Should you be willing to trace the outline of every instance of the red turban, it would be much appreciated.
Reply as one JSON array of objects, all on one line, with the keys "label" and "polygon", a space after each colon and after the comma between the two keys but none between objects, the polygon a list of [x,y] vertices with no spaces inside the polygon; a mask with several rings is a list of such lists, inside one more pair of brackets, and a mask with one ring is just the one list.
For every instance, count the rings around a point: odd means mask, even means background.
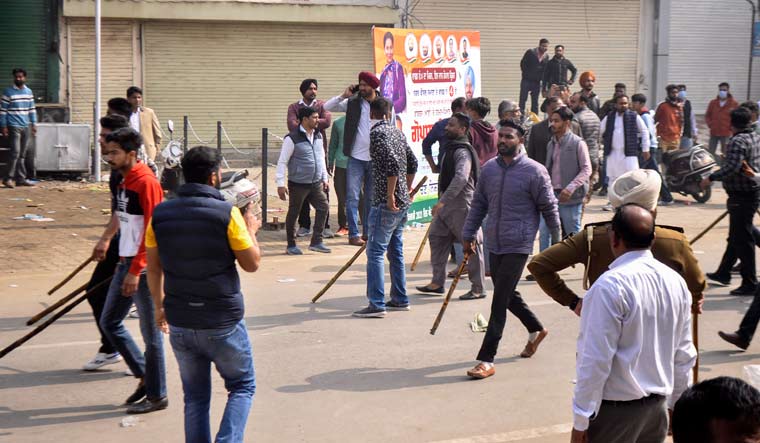
[{"label": "red turban", "polygon": [[581,83],[590,78],[591,80],[596,81],[596,79],[595,75],[593,71],[585,71],[580,75],[580,79],[579,80]]},{"label": "red turban", "polygon": [[359,81],[363,81],[367,84],[374,89],[376,89],[379,87],[380,83],[379,79],[372,73],[367,71],[363,71],[359,73]]}]

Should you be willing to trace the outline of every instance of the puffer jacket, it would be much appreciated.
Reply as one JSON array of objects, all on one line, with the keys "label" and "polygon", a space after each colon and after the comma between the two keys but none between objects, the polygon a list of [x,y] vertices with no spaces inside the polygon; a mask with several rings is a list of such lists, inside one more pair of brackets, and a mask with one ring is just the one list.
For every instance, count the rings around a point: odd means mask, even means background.
[{"label": "puffer jacket", "polygon": [[463,239],[472,241],[485,216],[489,218],[485,231],[485,239],[491,252],[498,255],[512,253],[530,255],[539,225],[540,215],[544,217],[548,226],[552,231],[560,229],[557,200],[554,194],[550,178],[546,168],[522,152],[508,165],[500,156],[490,160],[482,167],[474,198],[463,229]]}]

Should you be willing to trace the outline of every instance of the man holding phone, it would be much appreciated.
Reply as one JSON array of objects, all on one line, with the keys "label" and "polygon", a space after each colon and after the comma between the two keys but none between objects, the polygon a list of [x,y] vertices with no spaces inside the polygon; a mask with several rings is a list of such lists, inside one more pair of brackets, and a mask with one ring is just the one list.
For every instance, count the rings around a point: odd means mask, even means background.
[{"label": "man holding phone", "polygon": [[[577,70],[573,63],[564,56],[564,45],[557,45],[555,48],[555,56],[548,62],[543,75],[543,83],[542,87],[544,92],[544,96],[547,97],[551,89],[555,86],[559,87],[558,91],[560,92],[568,86],[573,84],[576,78]],[[568,80],[568,70],[572,74]]]}]

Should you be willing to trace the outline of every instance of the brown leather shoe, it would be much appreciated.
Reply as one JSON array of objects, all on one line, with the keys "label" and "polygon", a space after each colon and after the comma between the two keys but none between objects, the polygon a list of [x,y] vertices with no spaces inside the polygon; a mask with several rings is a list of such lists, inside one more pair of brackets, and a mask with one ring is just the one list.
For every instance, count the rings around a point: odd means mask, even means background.
[{"label": "brown leather shoe", "polygon": [[366,242],[360,238],[358,237],[350,237],[348,241],[349,245],[357,246],[361,246],[365,245]]},{"label": "brown leather shoe", "polygon": [[742,337],[736,333],[726,333],[722,331],[719,331],[718,334],[722,339],[731,344],[743,350],[747,349],[750,343]]},{"label": "brown leather shoe", "polygon": [[488,368],[482,363],[480,363],[472,369],[467,371],[467,376],[477,379],[482,379],[487,378],[495,374],[495,368],[496,367],[492,366]]},{"label": "brown leather shoe", "polygon": [[537,350],[539,345],[542,341],[548,334],[548,330],[544,329],[538,333],[538,335],[535,340],[531,341],[529,340],[520,355],[523,358],[529,358],[533,356]]}]

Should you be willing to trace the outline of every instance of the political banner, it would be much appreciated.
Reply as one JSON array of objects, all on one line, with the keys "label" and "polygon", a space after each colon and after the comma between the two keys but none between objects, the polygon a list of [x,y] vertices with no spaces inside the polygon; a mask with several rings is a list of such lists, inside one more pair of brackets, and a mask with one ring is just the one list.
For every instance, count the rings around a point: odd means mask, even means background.
[{"label": "political banner", "polygon": [[[450,103],[457,97],[471,98],[481,96],[480,45],[480,35],[478,31],[456,30],[427,30],[372,27],[375,70],[380,80],[381,95],[392,102],[395,115],[395,122],[405,135],[419,162],[417,180],[426,174],[430,178],[417,195],[409,210],[408,221],[412,223],[430,221],[432,207],[436,202],[438,194],[437,174],[433,174],[422,152],[422,142],[437,121],[451,116]],[[432,147],[433,158],[437,160],[438,148],[437,143]]]},{"label": "political banner", "polygon": [[760,57],[760,22],[755,22],[753,35],[752,46],[752,53],[753,57]]}]

